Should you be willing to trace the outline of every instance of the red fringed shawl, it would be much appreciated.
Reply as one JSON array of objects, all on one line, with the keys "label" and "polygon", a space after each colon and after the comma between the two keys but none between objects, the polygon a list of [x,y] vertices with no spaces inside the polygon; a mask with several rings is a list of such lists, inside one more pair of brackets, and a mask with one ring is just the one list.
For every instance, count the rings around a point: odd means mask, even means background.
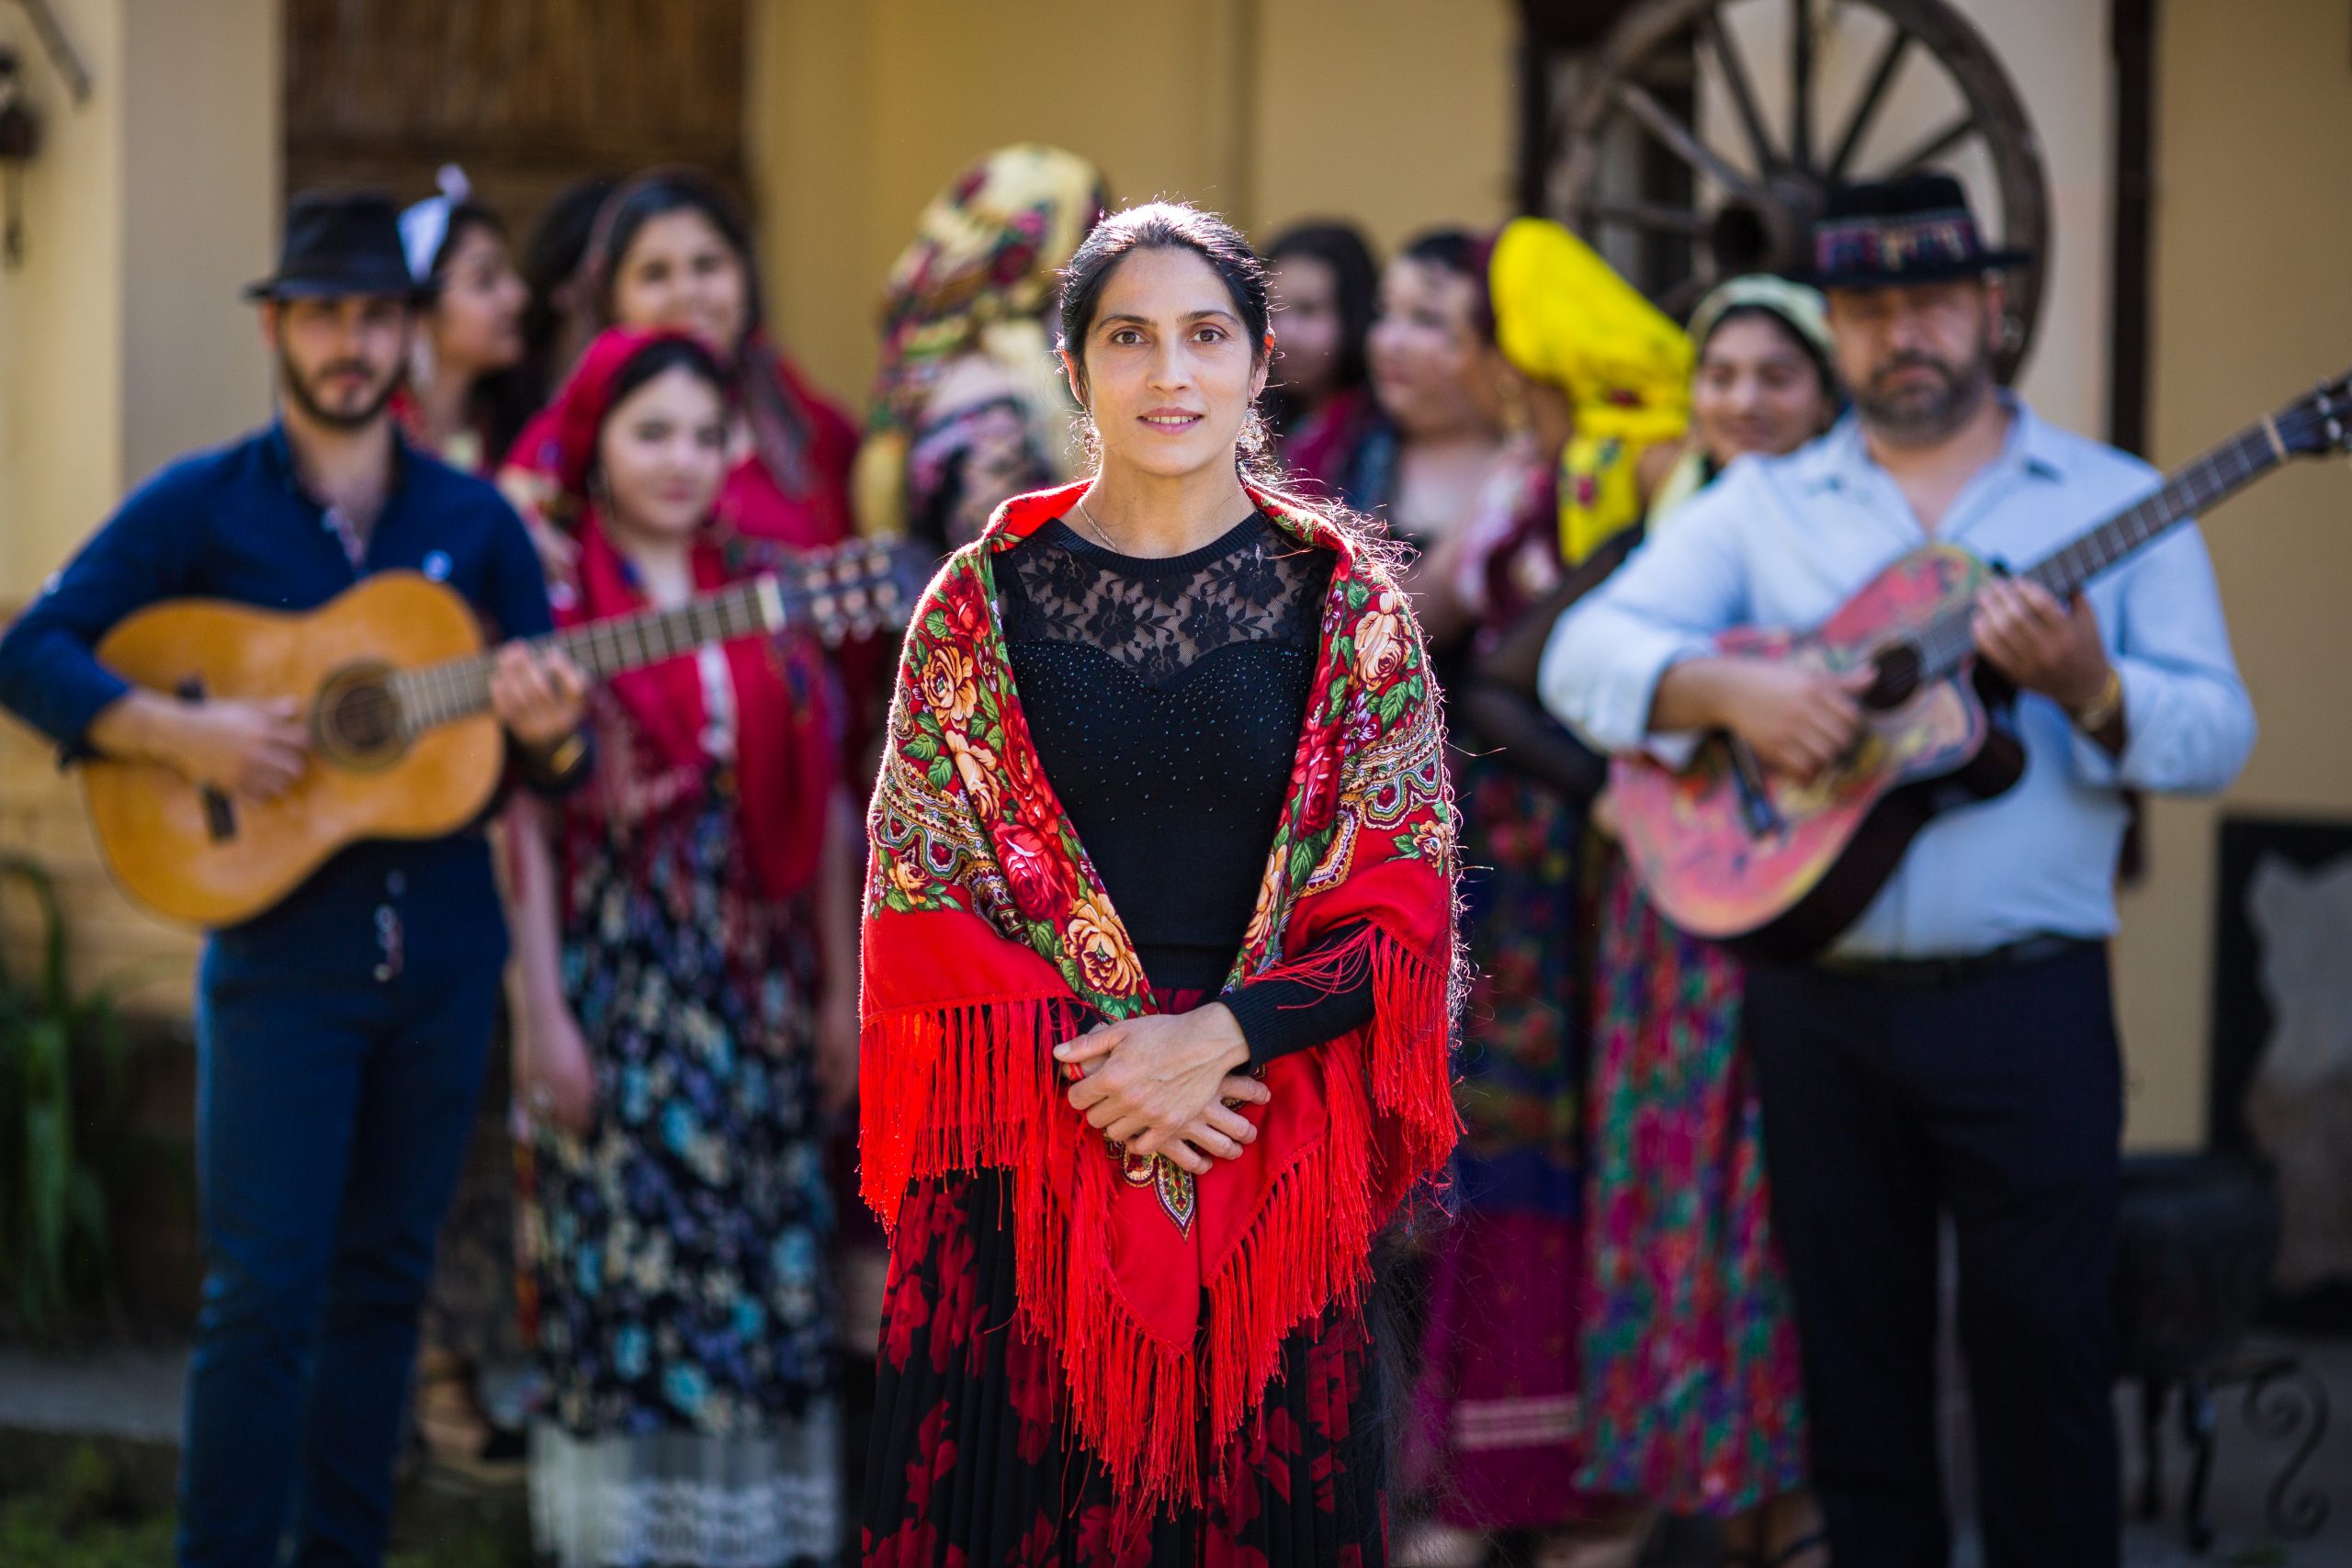
[{"label": "red fringed shawl", "polygon": [[[1080,485],[1008,502],[981,539],[949,558],[909,628],[869,828],[871,850],[863,937],[862,1189],[887,1227],[911,1181],[990,1167],[1010,1173],[1019,1306],[1067,1374],[1079,1438],[1105,1462],[1128,1504],[1198,1503],[1204,1411],[1212,1449],[1232,1435],[1261,1397],[1283,1337],[1336,1303],[1357,1309],[1369,1281],[1369,1243],[1419,1179],[1443,1165],[1455,1139],[1448,1046],[1455,1001],[1453,815],[1436,696],[1417,627],[1389,577],[1322,519],[1255,491],[1251,497],[1283,531],[1338,554],[1322,619],[1321,649],[1285,803],[1234,978],[1276,971],[1330,980],[1368,956],[1375,980],[1375,1018],[1363,1029],[1266,1066],[1271,1105],[1246,1109],[1261,1134],[1239,1157],[1196,1180],[1165,1159],[1134,1168],[1069,1105],[1051,1047],[1076,1033],[1082,1004],[1114,1021],[1154,1007],[1134,944],[1046,778],[1028,734],[994,608],[991,558],[1067,510]],[[1354,925],[1356,933],[1303,965],[1283,963],[1324,933]]]}]

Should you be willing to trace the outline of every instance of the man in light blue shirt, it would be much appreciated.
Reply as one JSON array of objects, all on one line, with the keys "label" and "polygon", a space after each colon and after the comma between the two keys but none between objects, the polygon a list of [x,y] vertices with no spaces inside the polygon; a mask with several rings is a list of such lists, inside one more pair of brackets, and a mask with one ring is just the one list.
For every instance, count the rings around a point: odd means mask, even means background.
[{"label": "man in light blue shirt", "polygon": [[[2006,794],[1934,818],[1863,914],[1815,965],[1750,971],[1747,1035],[1758,1060],[1778,1226],[1799,1306],[1819,1491],[1838,1562],[1940,1563],[1949,1551],[1935,1458],[1932,1391],[1937,1212],[1949,1211],[1960,1234],[1962,1328],[1971,1370],[1988,1565],[2113,1563],[2118,1551],[2109,1304],[2121,1094],[2103,942],[2115,929],[2113,881],[2129,788],[2209,793],[2231,782],[2256,732],[2201,539],[2183,525],[2063,604],[2028,581],[1996,581],[1982,594],[1974,628],[1980,655],[2020,691],[2009,720],[2028,756],[2023,779]],[[1999,267],[2019,258],[1983,251],[1956,182],[1927,175],[1839,194],[1815,236],[1838,365],[1856,411],[1822,440],[1783,458],[1741,460],[1679,512],[1555,628],[1541,676],[1544,703],[1604,750],[1648,747],[1674,761],[1698,731],[1730,730],[1769,767],[1809,776],[1842,754],[1859,734],[1860,679],[1713,654],[1714,636],[1735,626],[1813,626],[1900,557],[1935,541],[2022,568],[2154,489],[2145,464],[2048,424],[1993,384],[1990,361],[2004,319]]]}]

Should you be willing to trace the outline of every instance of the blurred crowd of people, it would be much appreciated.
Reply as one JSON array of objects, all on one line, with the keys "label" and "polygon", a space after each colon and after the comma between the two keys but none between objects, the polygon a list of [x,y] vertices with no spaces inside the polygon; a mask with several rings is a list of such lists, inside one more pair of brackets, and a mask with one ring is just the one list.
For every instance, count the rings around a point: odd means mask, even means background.
[{"label": "blurred crowd of people", "polygon": [[[518,239],[455,168],[405,210],[372,195],[298,199],[279,274],[254,287],[282,377],[277,422],[142,490],[0,643],[0,699],[59,739],[274,798],[304,766],[293,712],[130,694],[91,651],[124,613],[177,594],[314,606],[389,566],[448,580],[516,638],[686,602],[861,537],[899,539],[941,573],[906,637],[736,639],[590,684],[560,660],[508,646],[491,693],[524,783],[481,835],[346,851],[276,911],[215,935],[199,985],[209,1281],[191,1394],[183,1560],[254,1562],[299,1505],[300,1539],[379,1555],[409,1335],[500,964],[506,1025],[426,1292],[411,1428],[432,1463],[479,1475],[526,1471],[537,1551],[562,1568],[831,1561],[860,1520],[868,1562],[1290,1562],[1631,1568],[1669,1516],[1712,1518],[1726,1566],[1864,1562],[1943,1560],[1931,1370],[1939,1205],[1958,1224],[1993,1562],[2100,1561],[2115,1537],[2104,1317],[2120,1092],[2103,964],[2121,787],[2216,788],[2252,743],[2210,575],[2187,532],[2093,611],[2004,581],[1984,590],[1976,646],[2022,693],[2041,771],[1909,884],[1926,889],[1835,962],[1768,976],[1665,920],[1621,847],[1608,756],[1721,729],[1806,779],[1853,747],[1864,720],[1851,680],[1710,656],[1731,625],[1807,626],[1951,515],[2045,547],[2144,480],[2136,465],[2045,426],[1992,378],[2002,287],[1954,180],[1928,175],[1835,196],[1815,278],[1730,276],[1675,321],[1559,223],[1430,228],[1386,255],[1336,219],[1248,241],[1211,214],[1170,202],[1117,211],[1107,174],[1070,151],[1022,143],[981,156],[926,205],[881,286],[877,367],[857,415],[797,366],[766,306],[752,224],[720,186],[677,167],[572,186]],[[1114,1076],[1149,1020],[1214,1068],[1173,1123]],[[350,1049],[311,1115],[288,1101],[332,1019]],[[885,913],[987,911],[969,954]],[[1399,1196],[1439,1164],[1448,1200],[1371,1247]],[[1194,1182],[1262,1137],[1286,1150],[1222,1188]],[[1313,1150],[1348,1213],[1284,1190]],[[1077,1224],[1129,1199],[1175,1233]],[[1045,1301],[1080,1279],[1170,1303]],[[349,1194],[291,1193],[339,1160]],[[2040,882],[1991,874],[2029,842]]]},{"label": "blurred crowd of people", "polygon": [[[1772,1246],[1753,1090],[1740,1050],[1737,965],[1660,922],[1611,849],[1601,765],[1532,701],[1533,657],[1561,600],[1744,453],[1786,453],[1826,429],[1839,406],[1818,295],[1776,277],[1735,278],[1678,327],[1558,225],[1521,219],[1498,232],[1432,228],[1385,261],[1349,222],[1305,222],[1267,239],[1278,348],[1261,412],[1268,452],[1293,481],[1381,520],[1417,553],[1408,580],[1454,703],[1475,987],[1463,1057],[1457,1219],[1419,1239],[1405,1272],[1416,1368],[1398,1544],[1405,1561],[1475,1563],[1505,1544],[1549,1562],[1626,1561],[1662,1512],[1722,1516],[1744,1561],[1808,1562],[1803,1410],[1788,1305]],[[579,798],[514,813],[506,860],[520,953],[510,1012],[513,1096],[493,1095],[441,1255],[418,1393],[418,1426],[435,1461],[471,1469],[525,1452],[516,1412],[535,1409],[534,1515],[561,1561],[599,1556],[582,1522],[625,1512],[639,1529],[699,1531],[757,1517],[812,1544],[836,1527],[842,1442],[831,1344],[872,1348],[880,1238],[842,1213],[847,1150],[825,1143],[854,1051],[854,959],[822,940],[852,920],[856,880],[842,852],[880,717],[872,650],[848,649],[807,695],[738,713],[735,744],[800,752],[788,791],[729,791],[727,772],[682,769],[701,739],[645,674],[596,697],[600,775]],[[398,409],[411,440],[497,482],[530,525],[562,605],[590,616],[756,569],[760,549],[674,551],[684,535],[805,549],[865,532],[907,535],[942,554],[976,537],[1000,502],[1078,471],[1073,403],[1052,351],[1059,273],[1111,199],[1104,175],[1067,151],[1015,145],[982,158],[928,206],[884,285],[879,363],[859,426],[798,369],[764,321],[750,228],[718,188],[683,170],[583,184],[556,198],[520,246],[453,171],[401,220],[417,274],[435,283]],[[664,376],[616,386],[616,361],[655,333],[684,333]],[[665,458],[658,432],[698,430],[719,420],[724,461]],[[763,886],[759,839],[826,846]],[[519,1387],[481,1374],[516,1364],[525,1328],[545,1371]],[[714,1512],[658,1520],[685,1478]]]}]

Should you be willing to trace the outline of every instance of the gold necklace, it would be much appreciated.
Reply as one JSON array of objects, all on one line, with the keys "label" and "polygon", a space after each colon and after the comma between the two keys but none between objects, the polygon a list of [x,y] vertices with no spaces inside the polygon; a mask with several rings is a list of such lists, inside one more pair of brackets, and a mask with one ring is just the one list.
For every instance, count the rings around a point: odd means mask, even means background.
[{"label": "gold necklace", "polygon": [[1083,519],[1106,548],[1115,553],[1122,553],[1119,547],[1093,518],[1083,496],[1078,498],[1077,506]]}]

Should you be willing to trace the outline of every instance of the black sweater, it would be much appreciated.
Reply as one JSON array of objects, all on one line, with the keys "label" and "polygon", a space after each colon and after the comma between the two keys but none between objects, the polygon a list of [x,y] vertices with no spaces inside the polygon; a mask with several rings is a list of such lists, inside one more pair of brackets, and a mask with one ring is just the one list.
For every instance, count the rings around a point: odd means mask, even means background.
[{"label": "black sweater", "polygon": [[[1134,942],[1148,978],[1156,988],[1211,992],[1223,986],[1243,942],[1285,795],[1318,653],[1320,615],[1334,559],[1329,552],[1300,547],[1256,513],[1212,543],[1179,558],[1146,558],[1119,555],[1054,521],[997,559],[994,578],[1014,677],[1042,766]],[[1245,1032],[1254,1065],[1332,1038],[1369,1021],[1374,1008],[1368,963],[1333,993],[1275,977],[1246,983],[1222,995]]]}]

